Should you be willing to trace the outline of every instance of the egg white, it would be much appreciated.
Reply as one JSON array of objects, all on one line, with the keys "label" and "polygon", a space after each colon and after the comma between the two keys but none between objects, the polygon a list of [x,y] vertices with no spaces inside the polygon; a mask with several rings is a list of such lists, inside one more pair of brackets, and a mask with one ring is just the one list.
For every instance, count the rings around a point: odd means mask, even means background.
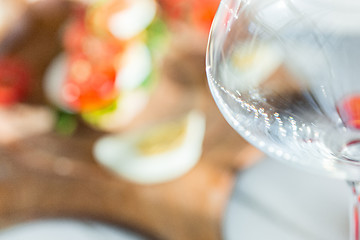
[{"label": "egg white", "polygon": [[139,184],[154,184],[169,181],[177,178],[183,175],[196,165],[202,153],[202,145],[205,132],[205,118],[201,112],[193,111],[186,116],[186,127],[185,134],[181,143],[174,148],[156,154],[146,155],[142,154],[137,147],[137,143],[141,140],[143,135],[157,126],[149,127],[146,129],[115,135],[106,136],[98,140],[94,147],[94,155],[98,162],[107,168],[115,172],[124,178]]},{"label": "egg white", "polygon": [[230,62],[225,62],[226,67],[226,71],[222,71],[223,79],[225,79],[224,83],[228,89],[246,91],[256,87],[268,79],[280,66],[283,62],[283,54],[277,46],[258,42],[245,42],[235,50],[234,54],[230,60]]},{"label": "egg white", "polygon": [[127,40],[139,34],[147,28],[154,18],[156,14],[157,6],[155,0],[126,0],[130,2],[129,8],[125,9],[114,14],[109,18],[108,25],[111,33],[119,39],[123,40]]},{"label": "egg white", "polygon": [[149,48],[143,42],[139,41],[133,41],[127,48],[123,54],[121,58],[122,60],[120,65],[118,68],[116,78],[116,85],[120,90],[125,91],[130,91],[135,89],[139,87],[147,78],[151,73],[153,69],[152,60]]},{"label": "egg white", "polygon": [[55,57],[52,61],[47,69],[44,76],[43,87],[46,98],[53,104],[58,107],[66,111],[73,112],[68,105],[64,100],[62,94],[62,89],[64,84],[66,80],[67,68],[67,64],[68,58],[66,53],[62,53]]}]

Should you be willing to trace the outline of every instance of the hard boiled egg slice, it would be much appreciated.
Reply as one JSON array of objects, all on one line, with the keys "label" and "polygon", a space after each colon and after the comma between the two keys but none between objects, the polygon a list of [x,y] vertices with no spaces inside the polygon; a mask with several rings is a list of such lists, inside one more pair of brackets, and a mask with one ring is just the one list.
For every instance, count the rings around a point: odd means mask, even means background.
[{"label": "hard boiled egg slice", "polygon": [[96,0],[91,4],[87,10],[87,22],[92,29],[92,31],[101,36],[112,36],[121,41],[127,41],[140,36],[156,17],[157,7],[157,2],[154,0]]},{"label": "hard boiled egg slice", "polygon": [[91,126],[104,131],[113,132],[123,129],[134,120],[134,118],[146,107],[149,98],[149,94],[147,90],[143,89],[137,89],[135,90],[122,92],[117,100],[112,104],[104,108],[89,112],[85,112],[81,114],[83,120],[91,125]]},{"label": "hard boiled egg slice", "polygon": [[149,77],[149,76],[153,70],[152,58],[149,50],[145,43],[139,41],[135,41],[130,44],[122,55],[119,61],[119,65],[117,71],[116,82],[116,86],[122,91],[130,91],[135,89],[142,85]]},{"label": "hard boiled egg slice", "polygon": [[146,106],[152,91],[151,87],[155,81],[155,75],[150,52],[146,45],[141,42],[135,41],[131,43],[120,57],[119,65],[117,69],[116,81],[115,83],[120,92],[118,100],[108,107],[81,114],[85,121],[98,128],[107,131],[114,131],[122,129],[132,121]]},{"label": "hard boiled egg slice", "polygon": [[283,61],[283,57],[281,52],[277,46],[258,42],[245,42],[235,50],[229,62],[224,62],[223,70],[221,73],[226,81],[224,83],[226,87],[232,90],[246,91],[259,85],[265,81],[279,68]]},{"label": "hard boiled egg slice", "polygon": [[50,102],[56,106],[66,111],[72,112],[69,105],[65,102],[62,93],[62,89],[64,84],[66,80],[67,70],[67,64],[68,58],[65,53],[61,53],[51,62],[44,76],[43,86],[45,95]]},{"label": "hard boiled egg slice", "polygon": [[205,129],[205,118],[202,113],[196,111],[192,111],[185,116],[174,121],[170,121],[141,130],[128,132],[124,134],[107,136],[98,140],[94,147],[94,155],[98,162],[128,180],[141,184],[152,184],[164,182],[172,180],[181,176],[190,170],[198,161],[202,153],[202,146]]},{"label": "hard boiled egg slice", "polygon": [[115,13],[109,18],[108,23],[108,27],[111,33],[119,39],[126,40],[131,38],[139,34],[146,29],[155,17],[157,8],[156,2],[153,0],[125,0],[129,4],[127,8],[121,10]]}]

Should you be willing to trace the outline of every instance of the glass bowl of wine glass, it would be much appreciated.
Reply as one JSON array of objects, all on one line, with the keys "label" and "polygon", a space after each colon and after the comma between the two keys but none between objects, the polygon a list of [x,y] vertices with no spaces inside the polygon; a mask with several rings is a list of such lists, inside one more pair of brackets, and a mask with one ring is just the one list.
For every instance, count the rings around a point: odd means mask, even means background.
[{"label": "glass bowl of wine glass", "polygon": [[351,207],[351,238],[359,240],[358,195],[360,176],[360,83],[358,79],[360,69],[357,65],[360,59],[360,3],[352,0],[343,1],[335,0],[223,0],[220,4],[211,29],[207,52],[207,73],[210,89],[221,112],[232,127],[248,141],[270,156],[282,161],[318,174],[322,174],[347,180],[354,194],[354,203]]}]

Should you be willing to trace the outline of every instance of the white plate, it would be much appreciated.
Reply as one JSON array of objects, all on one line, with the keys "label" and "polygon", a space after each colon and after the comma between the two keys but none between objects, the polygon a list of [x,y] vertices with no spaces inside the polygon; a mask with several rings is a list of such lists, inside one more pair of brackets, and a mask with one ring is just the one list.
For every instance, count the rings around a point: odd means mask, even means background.
[{"label": "white plate", "polygon": [[224,240],[257,240],[261,239],[272,240],[331,240],[348,239],[348,205],[350,201],[350,191],[344,181],[310,174],[304,171],[271,159],[266,158],[251,168],[238,174],[237,181],[225,215],[224,226]]},{"label": "white plate", "polygon": [[0,231],[0,240],[72,240],[144,240],[146,239],[129,231],[112,226],[90,221],[80,221],[69,219],[61,219],[57,220],[52,220],[36,221],[22,224]]}]

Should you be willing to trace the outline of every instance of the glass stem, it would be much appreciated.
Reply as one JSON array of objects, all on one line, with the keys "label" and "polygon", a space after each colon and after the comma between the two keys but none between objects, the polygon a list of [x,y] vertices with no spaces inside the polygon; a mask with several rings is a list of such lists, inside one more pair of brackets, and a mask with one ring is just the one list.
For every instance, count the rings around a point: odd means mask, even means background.
[{"label": "glass stem", "polygon": [[359,223],[360,223],[359,219],[360,205],[360,182],[353,182],[349,181],[348,183],[351,189],[352,194],[352,198],[351,200],[352,202],[350,206],[350,240],[360,240],[360,228]]}]

